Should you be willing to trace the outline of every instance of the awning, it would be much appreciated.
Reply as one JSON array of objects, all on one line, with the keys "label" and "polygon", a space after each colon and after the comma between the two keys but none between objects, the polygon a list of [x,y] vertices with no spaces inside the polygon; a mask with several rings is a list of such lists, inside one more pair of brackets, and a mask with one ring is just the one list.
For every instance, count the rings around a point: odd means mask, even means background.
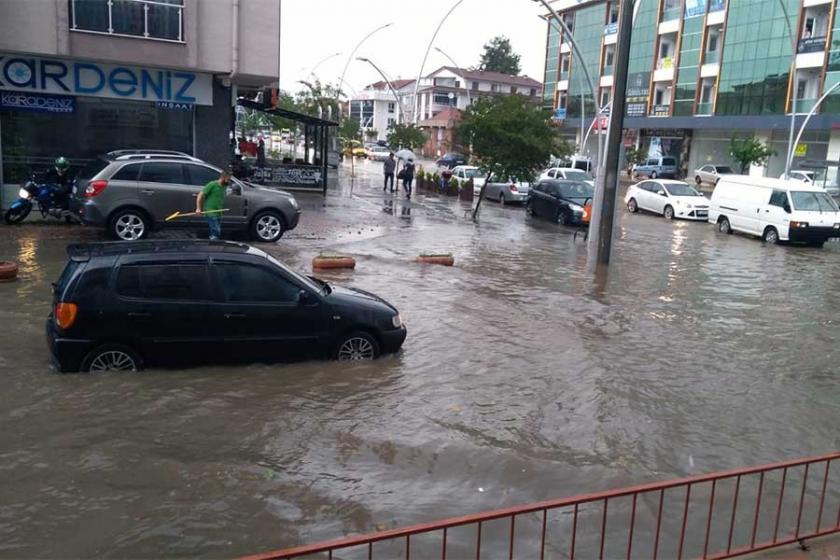
[{"label": "awning", "polygon": [[263,105],[264,104],[241,98],[236,101],[240,106],[285,118],[308,125],[316,126],[335,127],[339,126],[337,122],[331,121],[302,113],[282,108],[268,108]]}]

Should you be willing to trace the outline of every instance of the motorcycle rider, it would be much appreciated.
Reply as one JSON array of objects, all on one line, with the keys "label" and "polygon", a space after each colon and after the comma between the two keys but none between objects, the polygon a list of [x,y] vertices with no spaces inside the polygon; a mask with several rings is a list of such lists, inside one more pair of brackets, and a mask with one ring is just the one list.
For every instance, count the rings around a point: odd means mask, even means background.
[{"label": "motorcycle rider", "polygon": [[56,203],[63,211],[69,211],[70,194],[72,186],[72,181],[69,175],[70,162],[65,156],[59,156],[54,163],[54,167],[47,171],[44,178],[44,182],[48,184],[54,184],[58,186],[56,193]]}]

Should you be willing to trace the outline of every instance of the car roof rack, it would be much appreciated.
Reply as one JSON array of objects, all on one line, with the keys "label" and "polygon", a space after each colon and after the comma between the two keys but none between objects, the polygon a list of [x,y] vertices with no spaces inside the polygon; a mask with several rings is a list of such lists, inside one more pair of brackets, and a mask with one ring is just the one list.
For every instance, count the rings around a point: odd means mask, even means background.
[{"label": "car roof rack", "polygon": [[143,154],[124,154],[111,158],[115,161],[143,160],[154,159],[162,159],[186,161],[200,162],[201,160],[192,156],[187,155],[160,153],[145,153]]},{"label": "car roof rack", "polygon": [[160,240],[103,242],[79,244],[71,244],[67,246],[66,252],[70,260],[81,262],[87,261],[94,257],[123,255],[130,254],[175,253],[189,251],[198,251],[208,253],[256,253],[261,252],[246,244],[230,241],[212,240],[186,240]]},{"label": "car roof rack", "polygon": [[123,155],[142,154],[147,154],[154,155],[158,154],[167,155],[190,156],[187,153],[179,151],[160,149],[122,149],[120,150],[114,150],[105,154],[106,156],[115,158]]}]

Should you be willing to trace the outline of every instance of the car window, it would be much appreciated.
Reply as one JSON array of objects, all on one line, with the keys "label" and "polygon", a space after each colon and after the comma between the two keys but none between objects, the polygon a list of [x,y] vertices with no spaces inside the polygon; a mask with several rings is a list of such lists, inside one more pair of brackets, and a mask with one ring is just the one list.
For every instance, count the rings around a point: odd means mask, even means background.
[{"label": "car window", "polygon": [[594,193],[594,189],[589,184],[581,182],[576,183],[565,184],[559,187],[559,192],[563,198],[572,199],[584,199],[593,197]]},{"label": "car window", "polygon": [[821,192],[812,192],[790,191],[794,209],[801,211],[836,212],[838,209],[836,204],[827,193]]},{"label": "car window", "polygon": [[264,267],[242,263],[220,262],[214,265],[219,274],[222,290],[226,300],[230,302],[275,303],[297,303],[301,288],[297,285]]},{"label": "car window", "polygon": [[218,180],[220,175],[219,171],[203,166],[197,165],[187,165],[186,168],[188,175],[186,183],[190,185],[199,186],[207,185],[209,182]]},{"label": "car window", "polygon": [[97,175],[101,171],[111,163],[108,160],[103,158],[98,158],[87,164],[76,176],[80,179],[90,179]]},{"label": "car window", "polygon": [[719,174],[731,174],[733,173],[731,168],[727,166],[719,166],[714,170]]},{"label": "car window", "polygon": [[651,166],[656,166],[658,163],[658,161],[654,159],[649,159],[646,164],[646,165]]},{"label": "car window", "polygon": [[165,162],[148,162],[143,164],[138,180],[145,182],[151,182],[175,184],[183,184],[184,180],[182,170],[182,164]]},{"label": "car window", "polygon": [[552,169],[547,173],[547,176],[552,179],[554,179],[555,178],[557,173],[556,171]]},{"label": "car window", "polygon": [[639,184],[638,183],[638,188],[645,191],[650,192],[652,191],[651,184],[649,181],[646,181]]},{"label": "car window", "polygon": [[182,264],[157,264],[125,265],[120,267],[117,275],[116,288],[117,294],[123,297],[158,300],[177,300],[208,301],[213,299],[208,278],[207,267],[202,264]]},{"label": "car window", "polygon": [[559,193],[559,186],[556,184],[552,183],[545,185],[545,193],[552,196],[557,196]]},{"label": "car window", "polygon": [[768,204],[779,207],[784,208],[787,201],[787,197],[785,191],[777,190],[773,190]]},{"label": "car window", "polygon": [[666,189],[668,193],[674,196],[703,196],[689,185],[684,183],[673,183],[667,185]]},{"label": "car window", "polygon": [[676,161],[674,158],[668,157],[664,157],[666,158],[662,158],[662,165],[665,166],[672,166],[676,165]]},{"label": "car window", "polygon": [[114,180],[137,181],[141,165],[137,164],[132,165],[126,165],[117,171],[111,179]]},{"label": "car window", "polygon": [[567,170],[563,172],[566,179],[568,180],[581,181],[585,181],[589,179],[589,176],[585,172],[577,170]]}]

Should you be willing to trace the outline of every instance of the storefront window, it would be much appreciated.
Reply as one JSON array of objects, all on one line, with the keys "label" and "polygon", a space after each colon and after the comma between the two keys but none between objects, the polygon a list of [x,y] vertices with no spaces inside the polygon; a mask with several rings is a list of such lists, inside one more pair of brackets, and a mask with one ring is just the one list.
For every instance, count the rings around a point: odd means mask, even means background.
[{"label": "storefront window", "polygon": [[159,109],[151,102],[137,102],[77,97],[75,112],[68,114],[45,113],[4,109],[0,113],[0,152],[2,150],[4,183],[16,183],[27,177],[30,171],[48,168],[57,156],[69,157],[75,172],[89,163],[98,155],[117,149],[167,149],[193,153],[193,112]]},{"label": "storefront window", "polygon": [[71,29],[78,31],[90,31],[147,38],[177,41],[183,41],[183,0],[70,0],[71,12]]}]

